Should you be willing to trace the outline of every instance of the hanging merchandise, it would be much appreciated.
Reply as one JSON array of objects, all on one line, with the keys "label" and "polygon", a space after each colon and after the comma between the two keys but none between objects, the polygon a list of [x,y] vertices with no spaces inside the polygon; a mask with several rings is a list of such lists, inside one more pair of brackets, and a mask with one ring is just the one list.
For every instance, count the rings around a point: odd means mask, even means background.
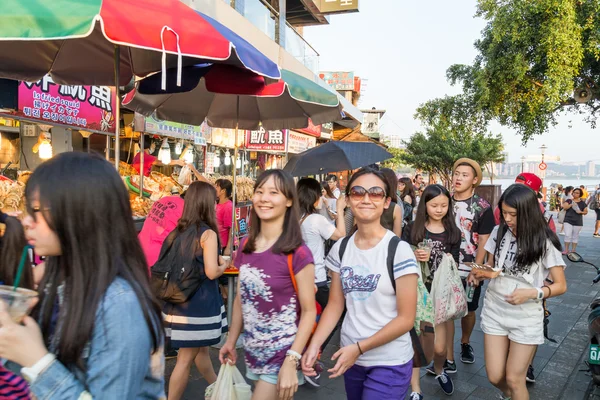
[{"label": "hanging merchandise", "polygon": [[218,149],[214,154],[214,158],[213,165],[214,168],[219,168],[220,164],[220,157]]},{"label": "hanging merchandise", "polygon": [[179,155],[182,153],[182,149],[183,145],[182,142],[177,142],[175,146],[175,152],[178,156]]},{"label": "hanging merchandise", "polygon": [[189,164],[194,162],[194,149],[192,145],[188,145],[185,149],[184,152],[184,161]]},{"label": "hanging merchandise", "polygon": [[231,155],[229,150],[227,150],[225,154],[224,165],[227,166],[231,165]]},{"label": "hanging merchandise", "polygon": [[160,162],[166,165],[170,164],[171,162],[171,152],[170,147],[168,143],[168,138],[165,138],[160,148],[158,158]]},{"label": "hanging merchandise", "polygon": [[239,156],[236,161],[236,169],[240,169],[242,164],[241,162],[241,158]]}]

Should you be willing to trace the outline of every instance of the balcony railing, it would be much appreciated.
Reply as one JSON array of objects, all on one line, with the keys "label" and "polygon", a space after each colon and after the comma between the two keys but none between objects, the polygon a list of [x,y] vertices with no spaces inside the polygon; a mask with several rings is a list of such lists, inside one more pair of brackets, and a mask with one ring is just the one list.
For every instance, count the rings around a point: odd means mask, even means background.
[{"label": "balcony railing", "polygon": [[319,69],[319,55],[313,47],[288,23],[286,23],[285,40],[285,49],[314,73],[318,75]]},{"label": "balcony railing", "polygon": [[273,40],[275,41],[276,37],[276,30],[278,23],[278,16],[276,12],[266,5],[260,0],[243,0],[243,14],[250,22]]}]

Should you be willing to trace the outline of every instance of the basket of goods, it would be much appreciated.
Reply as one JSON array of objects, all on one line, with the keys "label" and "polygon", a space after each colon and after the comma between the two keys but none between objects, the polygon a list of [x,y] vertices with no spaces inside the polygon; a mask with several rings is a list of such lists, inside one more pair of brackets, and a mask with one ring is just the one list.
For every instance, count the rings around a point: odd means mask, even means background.
[{"label": "basket of goods", "polygon": [[167,176],[161,173],[152,171],[150,174],[150,177],[161,185],[163,186],[163,191],[170,193],[172,188],[175,186],[179,189],[180,193],[184,187],[178,183],[173,177]]},{"label": "basket of goods", "polygon": [[132,212],[133,217],[138,218],[146,217],[148,214],[154,202],[147,198],[141,198],[138,196],[134,195],[130,197],[130,201]]},{"label": "basket of goods", "polygon": [[[153,179],[149,177],[144,177],[143,184],[144,197],[149,197],[155,200],[159,199],[164,188],[157,182]],[[140,190],[140,178],[137,174],[126,178],[126,183],[130,189],[135,193],[139,194]]]},{"label": "basket of goods", "polygon": [[0,209],[4,212],[11,212],[24,211],[24,194],[25,184],[18,182],[14,182],[10,180],[0,180]]},{"label": "basket of goods", "polygon": [[139,171],[138,171],[132,167],[133,166],[120,160],[119,165],[119,174],[122,176],[129,176],[138,174],[139,176]]}]

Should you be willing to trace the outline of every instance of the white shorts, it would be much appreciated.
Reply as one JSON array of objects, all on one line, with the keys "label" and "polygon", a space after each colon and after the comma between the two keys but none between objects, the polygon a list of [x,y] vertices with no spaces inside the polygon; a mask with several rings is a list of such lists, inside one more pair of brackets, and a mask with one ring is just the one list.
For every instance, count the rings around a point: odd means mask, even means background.
[{"label": "white shorts", "polygon": [[481,329],[485,334],[499,336],[506,336],[513,342],[526,345],[539,345],[544,343],[543,326],[544,311],[541,300],[530,300],[520,305],[513,305],[506,302],[504,295],[512,293],[517,288],[532,288],[529,284],[522,280],[509,276],[501,276],[491,280],[485,295],[481,315]]}]

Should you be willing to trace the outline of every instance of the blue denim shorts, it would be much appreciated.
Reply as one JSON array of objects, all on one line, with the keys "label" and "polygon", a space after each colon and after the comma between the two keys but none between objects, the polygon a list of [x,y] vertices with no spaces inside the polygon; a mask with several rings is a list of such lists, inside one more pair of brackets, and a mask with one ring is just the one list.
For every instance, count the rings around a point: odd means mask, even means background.
[{"label": "blue denim shorts", "polygon": [[[278,378],[278,374],[263,374],[259,375],[254,373],[250,371],[248,365],[246,365],[246,377],[252,381],[256,381],[260,380],[277,386]],[[304,377],[301,371],[298,371],[298,386],[304,384]]]}]

